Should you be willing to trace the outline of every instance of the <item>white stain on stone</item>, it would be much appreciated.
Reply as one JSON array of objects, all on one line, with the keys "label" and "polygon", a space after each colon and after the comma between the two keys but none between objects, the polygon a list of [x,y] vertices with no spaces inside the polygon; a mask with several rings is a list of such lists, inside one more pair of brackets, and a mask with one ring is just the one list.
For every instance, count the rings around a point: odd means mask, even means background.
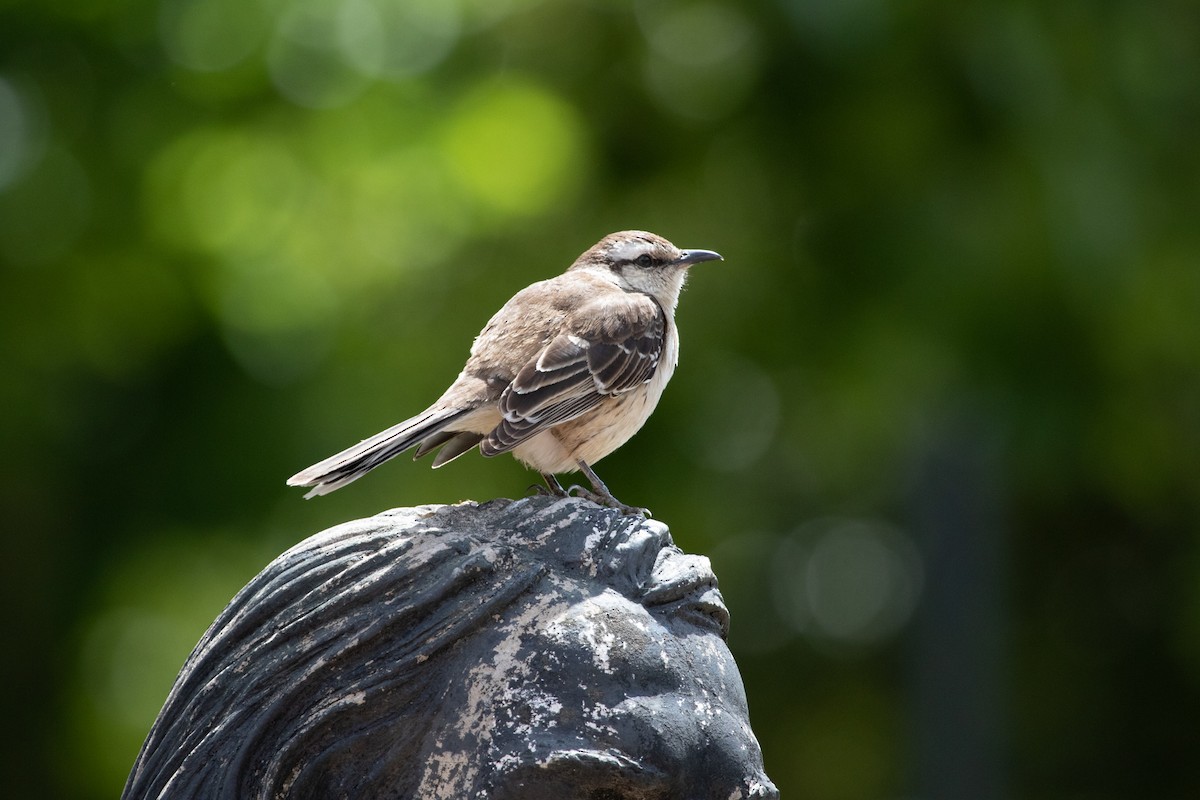
[{"label": "white stain on stone", "polygon": [[550,638],[571,646],[581,642],[592,655],[595,665],[607,675],[614,672],[610,657],[614,648],[619,645],[617,637],[604,622],[605,613],[619,612],[622,605],[628,602],[618,595],[605,593],[578,602],[559,617],[545,625],[545,633]]},{"label": "white stain on stone", "polygon": [[[577,499],[569,498],[560,501],[549,507],[539,515],[543,523],[534,540],[537,544],[542,544],[563,531],[575,527],[580,518],[584,516],[584,511]],[[571,510],[562,516],[556,516],[563,505],[571,505]]]},{"label": "white stain on stone", "polygon": [[[529,674],[533,667],[519,655],[520,642],[518,637],[508,637],[496,648],[490,661],[473,666],[464,680],[469,687],[465,710],[451,734],[461,742],[474,742],[469,753],[458,751],[439,741],[436,754],[426,763],[422,785],[472,785],[483,768],[491,769],[486,760],[478,757],[479,751],[488,752],[499,728],[511,726],[525,734],[530,733],[531,725],[498,718],[499,709],[511,708],[513,699],[527,700],[525,693],[511,687],[521,684],[520,678]],[[538,606],[530,606],[509,621],[516,630],[530,629],[541,610]],[[539,703],[539,718],[544,724],[551,711],[551,703],[545,701]]]},{"label": "white stain on stone", "polygon": [[583,547],[583,551],[588,553],[596,551],[600,546],[608,531],[599,527],[594,526],[591,532],[585,538]]}]

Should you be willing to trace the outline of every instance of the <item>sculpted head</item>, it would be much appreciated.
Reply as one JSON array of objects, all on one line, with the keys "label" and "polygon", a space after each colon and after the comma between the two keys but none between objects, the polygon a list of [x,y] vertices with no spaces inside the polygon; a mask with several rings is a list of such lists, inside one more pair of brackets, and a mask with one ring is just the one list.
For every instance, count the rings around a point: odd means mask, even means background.
[{"label": "sculpted head", "polygon": [[777,798],[764,773],[737,668],[724,642],[729,620],[706,558],[682,554],[663,525],[572,499],[533,498],[514,502],[398,510],[331,529],[286,552],[240,592],[190,657],[149,737],[127,786],[126,797],[293,797],[536,798]]}]

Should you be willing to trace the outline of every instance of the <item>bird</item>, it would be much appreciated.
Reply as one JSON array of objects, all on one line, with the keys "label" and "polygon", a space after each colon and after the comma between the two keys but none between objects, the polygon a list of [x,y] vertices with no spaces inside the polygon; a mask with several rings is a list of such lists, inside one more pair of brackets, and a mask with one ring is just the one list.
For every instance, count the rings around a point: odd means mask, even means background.
[{"label": "bird", "polygon": [[[476,448],[486,458],[508,452],[541,475],[547,487],[537,491],[559,497],[577,495],[628,514],[650,515],[647,509],[620,503],[596,473],[593,465],[628,441],[647,421],[677,367],[680,340],[673,316],[691,265],[724,259],[716,251],[678,248],[660,235],[632,229],[609,234],[580,255],[564,273],[521,289],[489,320],[474,341],[463,370],[439,398],[425,410],[291,476],[287,485],[310,488],[306,498],[327,494],[346,485],[395,456],[415,447],[414,460],[436,450],[432,465],[435,469]],[[593,486],[564,489],[555,475],[580,471]]]}]

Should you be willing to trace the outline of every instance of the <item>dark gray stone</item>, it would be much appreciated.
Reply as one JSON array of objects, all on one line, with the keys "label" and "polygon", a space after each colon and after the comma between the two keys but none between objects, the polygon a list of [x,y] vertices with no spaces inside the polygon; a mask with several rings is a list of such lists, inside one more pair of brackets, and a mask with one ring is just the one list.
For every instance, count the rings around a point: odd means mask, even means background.
[{"label": "dark gray stone", "polygon": [[201,640],[182,670],[130,774],[124,798],[591,798],[597,800],[648,798],[775,798],[778,793],[763,772],[760,750],[749,725],[742,681],[724,640],[729,620],[707,558],[681,553],[664,525],[577,499],[536,498],[398,509],[326,530],[284,553],[240,591]]}]

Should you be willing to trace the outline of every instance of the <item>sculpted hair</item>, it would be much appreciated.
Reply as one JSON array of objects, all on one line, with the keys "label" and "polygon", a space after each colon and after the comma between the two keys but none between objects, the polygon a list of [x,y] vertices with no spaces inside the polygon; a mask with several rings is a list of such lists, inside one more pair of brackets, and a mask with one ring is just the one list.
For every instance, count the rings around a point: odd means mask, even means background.
[{"label": "sculpted hair", "polygon": [[453,662],[452,650],[539,580],[547,567],[508,546],[459,532],[423,533],[406,537],[359,522],[336,527],[284,553],[239,592],[206,633],[188,659],[146,741],[126,785],[123,798],[230,798],[407,796],[416,779],[396,755],[419,750],[448,680],[438,663]]}]

